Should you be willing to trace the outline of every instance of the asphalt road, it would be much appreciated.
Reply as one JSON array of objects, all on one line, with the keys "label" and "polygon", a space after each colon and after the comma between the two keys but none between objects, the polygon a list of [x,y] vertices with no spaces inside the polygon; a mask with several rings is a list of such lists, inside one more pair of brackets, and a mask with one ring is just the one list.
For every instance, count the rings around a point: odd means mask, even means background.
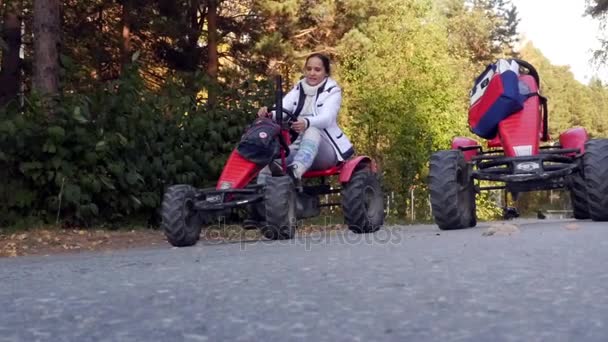
[{"label": "asphalt road", "polygon": [[570,221],[516,221],[519,231],[484,236],[490,224],[480,224],[479,228],[457,231],[440,231],[433,226],[389,227],[373,235],[360,236],[345,232],[301,237],[291,241],[219,244],[202,244],[184,249],[166,248],[44,257],[26,257],[0,260],[0,341],[378,341],[608,341],[608,224]]}]

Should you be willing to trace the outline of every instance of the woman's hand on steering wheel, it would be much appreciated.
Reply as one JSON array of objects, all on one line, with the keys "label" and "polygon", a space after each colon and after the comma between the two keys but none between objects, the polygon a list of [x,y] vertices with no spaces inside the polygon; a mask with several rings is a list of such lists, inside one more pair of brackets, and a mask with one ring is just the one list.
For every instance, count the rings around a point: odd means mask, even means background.
[{"label": "woman's hand on steering wheel", "polygon": [[260,118],[266,117],[267,118],[272,116],[273,115],[269,112],[267,107],[265,105],[258,110],[257,116]]},{"label": "woman's hand on steering wheel", "polygon": [[[283,115],[282,115],[284,123],[285,122],[289,121],[293,122],[297,121],[297,119],[292,112],[284,108],[282,108],[282,111]],[[276,106],[273,105],[270,109],[272,111],[276,110]],[[268,111],[267,107],[263,107],[259,110],[265,109]],[[270,112],[269,117],[272,117],[272,115]]]},{"label": "woman's hand on steering wheel", "polygon": [[298,133],[301,133],[306,130],[307,126],[307,124],[306,120],[302,119],[297,119],[299,120],[295,121],[291,124],[291,128]]}]

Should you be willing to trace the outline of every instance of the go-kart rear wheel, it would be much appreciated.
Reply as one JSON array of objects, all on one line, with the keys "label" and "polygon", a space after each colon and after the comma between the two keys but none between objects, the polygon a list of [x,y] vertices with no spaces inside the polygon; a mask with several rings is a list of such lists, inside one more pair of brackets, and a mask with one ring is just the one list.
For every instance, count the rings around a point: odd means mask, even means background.
[{"label": "go-kart rear wheel", "polygon": [[278,177],[268,177],[265,188],[265,204],[266,222],[261,229],[262,234],[267,238],[273,240],[284,240],[293,238],[296,230],[296,195],[294,183],[289,176],[280,176]]},{"label": "go-kart rear wheel", "polygon": [[467,163],[465,162],[463,153],[459,150],[448,150],[434,153],[431,157],[429,180],[429,186],[431,194],[431,203],[433,215],[436,223],[441,230],[468,228],[476,225],[476,214],[475,191],[473,179],[470,176]]},{"label": "go-kart rear wheel", "polygon": [[579,219],[588,219],[589,217],[588,201],[587,196],[586,184],[585,180],[580,172],[575,173],[568,178],[569,182],[570,197],[573,213],[574,218]]},{"label": "go-kart rear wheel", "polygon": [[354,172],[349,182],[344,184],[341,195],[342,199],[342,206],[345,222],[351,231],[358,234],[371,233],[378,231],[384,223],[384,198],[382,188],[376,174],[371,172],[368,167]]},{"label": "go-kart rear wheel", "polygon": [[585,145],[585,153],[583,157],[584,173],[586,184],[589,214],[592,220],[597,221],[608,221],[608,139],[595,139],[588,141]]},{"label": "go-kart rear wheel", "polygon": [[175,185],[168,188],[164,195],[161,210],[161,215],[162,221],[161,225],[169,243],[174,246],[179,247],[192,246],[199,240],[203,222],[201,215],[193,208],[194,201],[196,194],[196,189],[189,185]]}]

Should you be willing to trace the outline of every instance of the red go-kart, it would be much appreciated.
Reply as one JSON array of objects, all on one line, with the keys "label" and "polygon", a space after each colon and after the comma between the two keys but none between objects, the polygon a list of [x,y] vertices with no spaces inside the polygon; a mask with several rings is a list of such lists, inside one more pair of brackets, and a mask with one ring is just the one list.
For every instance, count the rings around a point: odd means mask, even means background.
[{"label": "red go-kart", "polygon": [[[518,194],[522,192],[556,189],[566,189],[570,193],[574,218],[579,219],[591,219],[595,221],[608,221],[608,139],[589,139],[586,129],[579,127],[572,128],[559,135],[559,143],[541,145],[550,141],[548,130],[548,113],[545,99],[541,95],[527,98],[522,109],[499,122],[497,136],[486,143],[489,149],[485,150],[476,140],[465,137],[453,138],[451,149],[434,153],[430,160],[429,184],[433,217],[440,229],[456,229],[476,226],[476,194],[484,190],[506,189],[516,199]],[[525,83],[532,93],[538,94],[540,82],[538,73],[531,64],[521,60],[515,60],[520,66],[519,82]],[[493,181],[499,183],[491,186],[480,186],[480,181]]]},{"label": "red go-kart", "polygon": [[[290,144],[290,122],[295,119],[292,114],[282,108],[282,85],[278,77],[276,96],[276,120],[281,126],[281,135],[283,139],[280,150],[281,169],[268,178],[265,185],[255,184],[254,180],[263,167],[246,159],[235,149],[228,158],[215,188],[198,189],[190,185],[174,185],[167,188],[163,198],[161,210],[162,226],[169,243],[175,246],[192,246],[199,240],[203,224],[220,216],[228,210],[239,207],[246,207],[264,222],[259,228],[265,237],[273,240],[290,239],[295,235],[298,220],[318,216],[322,207],[341,206],[343,211],[344,219],[350,230],[356,233],[369,233],[377,231],[384,224],[384,200],[376,163],[370,157],[364,156],[355,157],[326,170],[309,171],[303,175],[302,187],[296,187],[293,180],[286,172],[285,157],[289,150],[285,148]],[[321,203],[320,196],[341,193],[341,203]],[[333,187],[326,179],[336,176],[342,188]],[[314,185],[308,185],[310,179],[321,179]]]}]

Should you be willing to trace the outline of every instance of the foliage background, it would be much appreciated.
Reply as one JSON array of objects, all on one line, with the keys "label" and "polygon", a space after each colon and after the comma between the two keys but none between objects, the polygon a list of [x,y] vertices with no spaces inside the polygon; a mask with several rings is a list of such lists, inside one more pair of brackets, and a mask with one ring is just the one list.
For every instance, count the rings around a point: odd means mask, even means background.
[{"label": "foliage background", "polygon": [[[599,79],[584,85],[576,81],[568,67],[552,65],[532,43],[518,48],[517,10],[508,0],[349,0],[246,0],[121,0],[65,0],[55,3],[61,11],[58,66],[59,88],[50,94],[37,88],[34,47],[34,6],[38,0],[24,0],[18,4],[0,1],[3,27],[0,81],[0,123],[0,225],[12,225],[24,220],[51,222],[59,220],[68,225],[116,224],[134,220],[157,223],[157,211],[165,186],[177,183],[190,183],[199,186],[213,186],[228,155],[259,106],[272,102],[272,75],[282,74],[288,87],[300,77],[303,60],[310,52],[323,52],[333,57],[333,73],[344,89],[344,105],[339,117],[342,125],[355,144],[358,153],[374,156],[382,167],[384,184],[392,202],[390,214],[400,218],[428,219],[430,214],[425,183],[430,153],[447,148],[454,135],[471,136],[466,125],[467,95],[473,78],[495,58],[516,56],[530,61],[540,71],[543,93],[550,99],[550,133],[555,138],[565,129],[578,125],[586,127],[592,136],[605,136],[608,130],[608,91]],[[500,213],[497,203],[500,193],[478,196],[481,217],[489,220]],[[525,208],[540,209],[550,194],[529,195],[521,202]],[[19,16],[19,45],[10,34],[11,14]],[[559,193],[550,198],[558,207],[567,207],[567,195]],[[9,62],[15,48],[20,52],[16,70]],[[18,92],[8,91],[9,82]]]}]

